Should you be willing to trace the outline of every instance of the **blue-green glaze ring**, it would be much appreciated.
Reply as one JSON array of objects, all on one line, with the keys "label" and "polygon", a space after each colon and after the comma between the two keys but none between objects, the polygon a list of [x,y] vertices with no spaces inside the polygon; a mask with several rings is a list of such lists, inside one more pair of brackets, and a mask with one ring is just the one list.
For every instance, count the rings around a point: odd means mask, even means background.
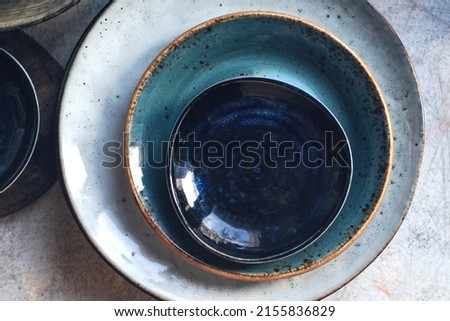
[{"label": "blue-green glaze ring", "polygon": [[[334,36],[314,25],[294,17],[272,12],[242,12],[213,19],[191,29],[168,45],[153,61],[138,84],[130,106],[125,129],[125,154],[126,170],[136,200],[150,226],[176,252],[199,267],[227,277],[250,280],[265,280],[286,277],[306,272],[333,259],[359,236],[372,218],[380,204],[390,179],[393,144],[389,113],[376,81],[360,58]],[[224,81],[246,77],[266,78],[279,81],[304,91],[329,109],[343,128],[352,147],[353,167],[353,177],[348,196],[340,214],[324,234],[308,247],[285,258],[261,264],[246,264],[233,262],[213,254],[198,244],[186,230],[178,218],[166,186],[166,148],[173,129],[180,115],[192,100],[207,88]]]}]

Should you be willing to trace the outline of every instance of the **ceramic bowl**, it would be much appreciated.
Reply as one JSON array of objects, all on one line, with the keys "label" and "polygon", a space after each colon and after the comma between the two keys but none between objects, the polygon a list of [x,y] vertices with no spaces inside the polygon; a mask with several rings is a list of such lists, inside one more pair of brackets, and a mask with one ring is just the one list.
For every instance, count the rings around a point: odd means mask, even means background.
[{"label": "ceramic bowl", "polygon": [[[388,110],[378,86],[369,69],[350,49],[332,34],[312,24],[294,17],[272,12],[241,12],[212,19],[191,29],[169,44],[153,61],[145,72],[136,89],[127,116],[125,132],[125,165],[130,184],[137,203],[151,227],[176,253],[199,267],[228,277],[252,280],[264,280],[285,277],[303,273],[327,262],[338,255],[361,234],[378,209],[388,184],[391,171],[393,139]],[[343,129],[352,148],[352,165],[353,175],[347,197],[339,214],[325,232],[315,241],[304,249],[278,260],[257,264],[248,264],[231,260],[215,254],[200,244],[183,226],[172,203],[166,184],[167,151],[172,132],[182,114],[193,100],[207,89],[223,82],[247,78],[254,78],[278,81],[305,93],[327,108]],[[330,194],[331,199],[338,199]]]},{"label": "ceramic bowl", "polygon": [[3,192],[15,182],[24,170],[30,160],[37,141],[39,129],[39,106],[35,90],[31,80],[25,70],[16,59],[5,50],[0,49],[0,156],[0,193]]},{"label": "ceramic bowl", "polygon": [[[239,78],[217,84],[206,90],[193,100],[183,112],[174,129],[169,147],[168,179],[169,189],[178,214],[185,227],[199,243],[216,254],[238,262],[257,263],[274,260],[293,253],[310,244],[325,231],[334,220],[342,207],[349,189],[351,178],[351,155],[348,141],[343,130],[332,114],[316,100],[297,88],[265,78]],[[332,150],[333,141],[341,143],[338,152]]]}]

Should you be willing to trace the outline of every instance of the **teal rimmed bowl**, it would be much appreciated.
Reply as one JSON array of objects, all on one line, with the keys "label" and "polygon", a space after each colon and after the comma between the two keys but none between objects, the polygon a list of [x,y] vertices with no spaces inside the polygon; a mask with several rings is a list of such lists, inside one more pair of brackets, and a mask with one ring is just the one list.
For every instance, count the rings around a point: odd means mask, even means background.
[{"label": "teal rimmed bowl", "polygon": [[[356,240],[376,213],[387,187],[391,172],[393,141],[388,110],[376,81],[362,60],[332,34],[310,23],[294,17],[272,12],[242,12],[216,18],[191,29],[168,45],[151,63],[138,85],[129,108],[125,131],[125,165],[132,191],[145,218],[157,234],[177,253],[199,267],[227,277],[251,280],[265,280],[286,277],[306,272],[331,260]],[[265,78],[283,82],[305,92],[328,108],[343,128],[352,147],[353,167],[353,177],[347,198],[339,215],[323,235],[308,247],[287,257],[262,264],[245,264],[231,261],[213,254],[195,241],[182,225],[172,204],[166,184],[167,144],[179,116],[194,98],[208,88],[220,82],[247,77]]]}]

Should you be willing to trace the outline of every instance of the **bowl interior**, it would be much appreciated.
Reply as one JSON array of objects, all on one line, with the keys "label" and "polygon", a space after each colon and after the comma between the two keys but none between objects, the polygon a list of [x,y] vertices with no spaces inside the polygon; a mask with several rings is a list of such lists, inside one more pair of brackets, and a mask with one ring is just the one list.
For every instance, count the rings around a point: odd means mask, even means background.
[{"label": "bowl interior", "polygon": [[4,191],[13,184],[23,171],[31,158],[37,139],[39,127],[39,107],[34,87],[28,75],[18,61],[5,50],[0,49],[0,160],[0,192]]},{"label": "bowl interior", "polygon": [[260,78],[240,78],[220,83],[206,90],[193,100],[181,115],[173,132],[169,149],[168,179],[169,191],[181,220],[187,229],[198,242],[214,253],[238,262],[258,263],[273,260],[290,254],[307,246],[324,232],[337,216],[346,198],[351,178],[351,155],[346,136],[339,124],[330,112],[316,100],[298,89],[277,81]]},{"label": "bowl interior", "polygon": [[[230,277],[250,279],[262,279],[283,277],[304,272],[328,261],[337,255],[358,236],[376,212],[387,186],[391,170],[392,154],[392,136],[388,111],[375,80],[360,59],[331,34],[311,24],[293,17],[270,12],[243,12],[217,18],[206,22],[190,30],[175,40],[152,62],[139,83],[130,106],[125,132],[125,156],[127,171],[134,195],[145,217],[154,230],[179,254],[202,268]],[[328,108],[343,128],[352,147],[353,169],[352,181],[348,195],[340,214],[324,234],[310,246],[286,258],[262,264],[241,264],[213,255],[194,240],[181,223],[172,204],[165,181],[166,169],[167,145],[179,117],[191,101],[207,88],[224,81],[247,77],[265,78],[282,82],[305,92]]]}]

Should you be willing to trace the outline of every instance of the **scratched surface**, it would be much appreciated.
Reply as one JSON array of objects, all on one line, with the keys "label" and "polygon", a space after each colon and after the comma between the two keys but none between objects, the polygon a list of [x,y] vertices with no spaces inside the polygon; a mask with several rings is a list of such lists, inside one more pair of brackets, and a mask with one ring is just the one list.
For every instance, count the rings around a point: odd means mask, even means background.
[{"label": "scratched surface", "polygon": [[[412,59],[422,91],[425,119],[426,141],[423,165],[416,194],[411,209],[398,233],[377,260],[350,283],[327,298],[327,300],[450,300],[450,190],[450,2],[446,0],[370,0],[372,4],[387,18],[403,42]],[[108,266],[82,235],[67,206],[59,186],[56,184],[39,200],[25,209],[0,220],[0,300],[146,300],[151,298],[132,286]],[[90,1],[84,0],[75,7],[55,18],[24,30],[40,42],[64,67],[67,63],[71,53],[83,31],[107,0]]]}]

